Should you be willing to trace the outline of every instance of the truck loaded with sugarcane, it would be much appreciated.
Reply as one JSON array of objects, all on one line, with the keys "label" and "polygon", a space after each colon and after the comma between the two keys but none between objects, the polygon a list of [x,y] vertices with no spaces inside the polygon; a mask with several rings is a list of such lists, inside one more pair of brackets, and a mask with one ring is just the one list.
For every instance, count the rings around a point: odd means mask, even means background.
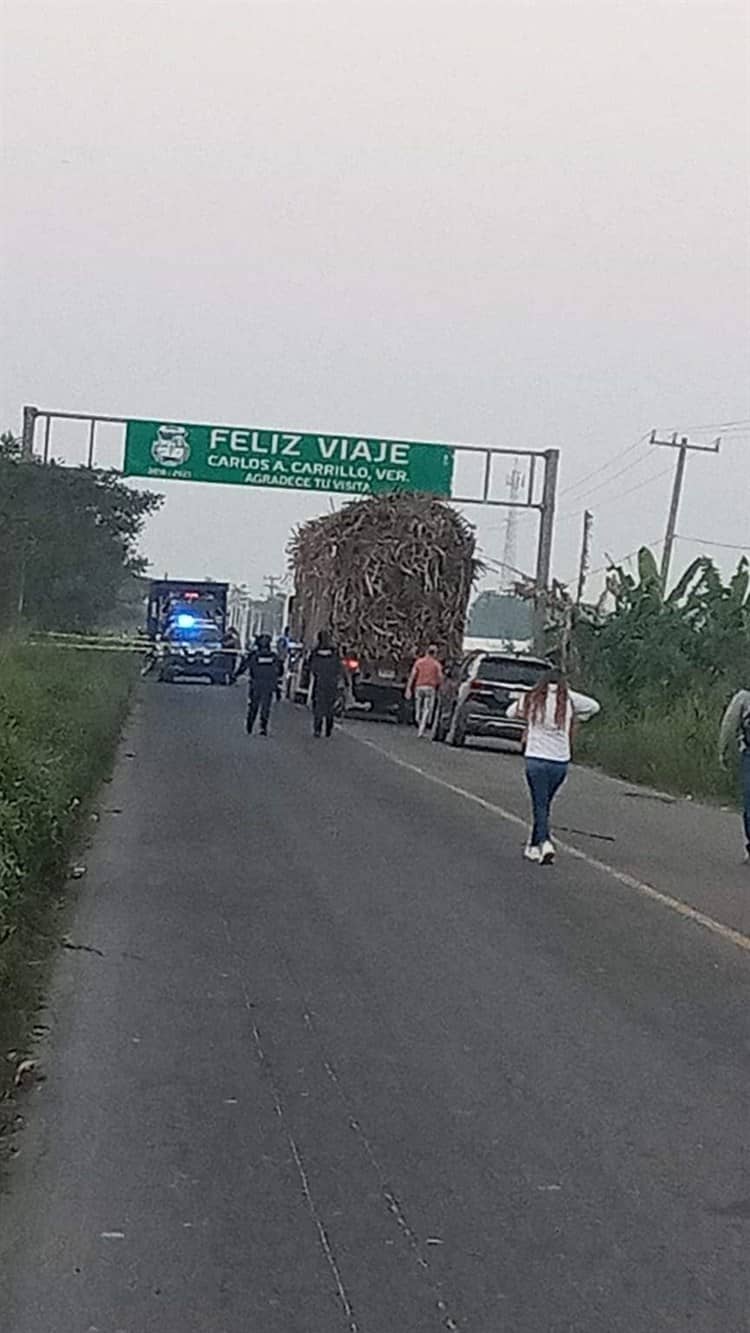
[{"label": "truck loaded with sugarcane", "polygon": [[427,495],[389,494],[351,502],[338,511],[304,523],[294,534],[289,549],[294,578],[291,631],[303,649],[289,679],[288,693],[299,701],[306,700],[309,682],[305,663],[320,630],[330,630],[344,663],[343,681],[346,707],[393,712],[404,721],[409,714],[406,687],[412,663],[428,644],[434,643],[444,663],[460,661],[469,595],[478,570],[473,529],[453,507]]}]

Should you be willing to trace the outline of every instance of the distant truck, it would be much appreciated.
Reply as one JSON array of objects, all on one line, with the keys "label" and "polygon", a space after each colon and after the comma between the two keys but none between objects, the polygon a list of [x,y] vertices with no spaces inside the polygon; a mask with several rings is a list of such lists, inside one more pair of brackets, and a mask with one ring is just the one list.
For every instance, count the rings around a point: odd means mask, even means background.
[{"label": "distant truck", "polygon": [[168,625],[182,617],[184,626],[188,626],[187,618],[211,620],[217,625],[222,635],[226,632],[229,589],[228,583],[163,579],[152,581],[149,586],[147,617],[147,632],[150,639],[155,640],[166,632]]},{"label": "distant truck", "polygon": [[211,683],[230,684],[234,677],[236,663],[233,653],[226,649],[228,584],[202,581],[168,580],[153,580],[148,591],[147,632],[152,643],[158,678],[161,682],[172,682],[182,678],[208,679]]},{"label": "distant truck", "polygon": [[303,703],[309,692],[308,658],[320,629],[330,630],[343,657],[345,706],[395,714],[399,721],[407,721],[412,708],[404,693],[414,659],[434,641],[443,662],[460,661],[466,612],[475,570],[473,529],[449,506],[426,495],[388,494],[353,503],[301,526],[291,544],[295,591],[290,613],[292,637],[304,646],[288,676],[287,694]]}]

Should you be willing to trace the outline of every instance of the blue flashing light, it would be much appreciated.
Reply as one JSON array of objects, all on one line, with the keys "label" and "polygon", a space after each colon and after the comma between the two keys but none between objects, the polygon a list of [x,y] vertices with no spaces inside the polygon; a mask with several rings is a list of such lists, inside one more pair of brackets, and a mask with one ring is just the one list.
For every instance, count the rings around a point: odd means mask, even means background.
[{"label": "blue flashing light", "polygon": [[195,618],[193,615],[182,613],[177,616],[177,626],[180,628],[187,628],[192,627],[195,623]]}]

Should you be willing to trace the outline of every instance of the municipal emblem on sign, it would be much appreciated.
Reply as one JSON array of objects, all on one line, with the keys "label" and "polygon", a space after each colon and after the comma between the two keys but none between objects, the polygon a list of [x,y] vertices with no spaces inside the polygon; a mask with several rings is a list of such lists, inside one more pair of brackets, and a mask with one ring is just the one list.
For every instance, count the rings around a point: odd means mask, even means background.
[{"label": "municipal emblem on sign", "polygon": [[187,463],[191,452],[188,437],[188,431],[185,426],[169,424],[162,424],[158,428],[156,437],[151,446],[151,454],[154,461],[163,467],[172,468],[177,468]]}]

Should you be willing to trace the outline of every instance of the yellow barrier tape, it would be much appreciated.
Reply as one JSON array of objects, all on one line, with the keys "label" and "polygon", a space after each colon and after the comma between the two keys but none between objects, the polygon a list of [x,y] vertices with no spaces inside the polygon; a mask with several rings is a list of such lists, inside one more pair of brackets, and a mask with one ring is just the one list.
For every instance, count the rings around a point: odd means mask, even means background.
[{"label": "yellow barrier tape", "polygon": [[[35,646],[46,646],[74,648],[78,650],[111,651],[137,653],[155,657],[164,654],[169,646],[165,643],[155,644],[148,640],[129,641],[112,639],[111,637],[81,636],[51,632],[31,634],[30,642]],[[244,650],[227,646],[213,648],[213,652],[220,652],[224,655],[240,657],[244,655]]]},{"label": "yellow barrier tape", "polygon": [[115,645],[103,643],[79,641],[75,642],[56,642],[49,640],[33,638],[31,642],[34,647],[50,647],[71,649],[79,651],[84,650],[112,652],[145,653],[151,651],[142,645],[128,644]]}]

